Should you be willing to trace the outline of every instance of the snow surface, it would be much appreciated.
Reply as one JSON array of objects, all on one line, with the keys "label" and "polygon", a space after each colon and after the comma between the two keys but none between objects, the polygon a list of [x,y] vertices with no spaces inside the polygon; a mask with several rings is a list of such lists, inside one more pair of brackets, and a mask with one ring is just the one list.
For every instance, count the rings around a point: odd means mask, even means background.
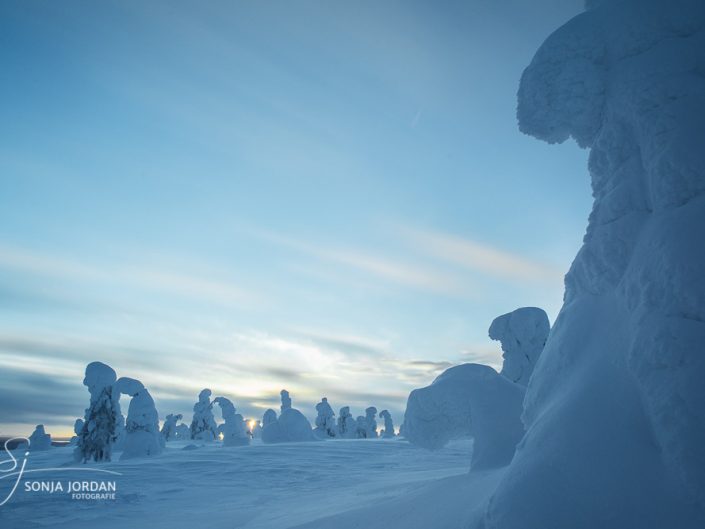
[{"label": "snow surface", "polygon": [[[50,472],[27,475],[25,479],[74,480],[115,480],[117,485],[116,501],[81,501],[66,499],[65,494],[31,493],[20,487],[11,501],[0,509],[0,524],[4,527],[40,528],[53,527],[80,529],[169,528],[206,525],[213,529],[288,529],[296,527],[351,529],[355,527],[403,527],[407,529],[457,529],[482,512],[477,509],[498,478],[498,474],[468,475],[468,455],[471,448],[467,441],[451,444],[442,450],[431,452],[417,448],[403,441],[379,439],[375,440],[334,440],[287,444],[266,445],[256,441],[249,446],[226,448],[220,442],[196,444],[193,450],[182,450],[192,442],[170,442],[160,456],[119,461],[119,452],[111,463],[92,464],[85,467],[117,471],[121,476],[76,471]],[[71,448],[53,448],[30,457],[28,468],[73,467]],[[0,482],[0,494],[6,490],[7,479]]]}]

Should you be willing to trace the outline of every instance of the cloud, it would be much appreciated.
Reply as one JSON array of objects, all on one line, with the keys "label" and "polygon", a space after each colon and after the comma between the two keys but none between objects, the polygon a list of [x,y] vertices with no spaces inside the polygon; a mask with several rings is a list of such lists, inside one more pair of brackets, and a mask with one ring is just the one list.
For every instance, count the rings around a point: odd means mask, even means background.
[{"label": "cloud", "polygon": [[395,230],[409,245],[428,256],[494,277],[518,283],[533,282],[550,283],[563,281],[563,272],[550,265],[532,260],[520,255],[506,251],[468,239],[437,231],[406,226],[396,225]]},{"label": "cloud", "polygon": [[476,297],[469,287],[469,281],[465,278],[456,277],[444,270],[426,267],[413,263],[407,258],[399,257],[393,258],[381,256],[377,253],[356,248],[332,246],[311,243],[265,230],[259,229],[248,229],[247,234],[256,238],[303,253],[318,259],[339,264],[365,273],[388,282],[413,288],[419,290],[455,297]]},{"label": "cloud", "polygon": [[262,293],[249,291],[229,281],[199,275],[180,273],[170,269],[167,264],[157,269],[140,266],[113,266],[90,264],[53,255],[41,253],[25,249],[0,245],[0,267],[19,270],[23,272],[55,278],[60,278],[84,283],[88,282],[103,283],[109,285],[117,283],[149,291],[158,291],[173,295],[225,305],[248,307],[265,303]]}]

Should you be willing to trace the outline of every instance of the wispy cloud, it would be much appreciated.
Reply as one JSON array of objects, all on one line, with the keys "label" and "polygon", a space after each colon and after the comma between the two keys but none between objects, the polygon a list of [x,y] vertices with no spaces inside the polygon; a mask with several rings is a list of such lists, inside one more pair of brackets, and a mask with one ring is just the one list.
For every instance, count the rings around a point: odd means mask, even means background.
[{"label": "wispy cloud", "polygon": [[157,269],[140,266],[101,265],[16,247],[0,246],[0,268],[15,269],[25,273],[84,282],[94,282],[110,284],[118,283],[150,291],[156,291],[226,305],[250,306],[264,303],[264,296],[259,292],[253,292],[225,280],[175,271],[167,265]]},{"label": "wispy cloud", "polygon": [[316,258],[358,270],[385,281],[428,292],[456,297],[475,298],[469,279],[455,276],[447,271],[420,265],[409,258],[384,256],[369,250],[349,247],[306,242],[299,239],[260,229],[249,229],[246,233],[259,239],[303,253]]},{"label": "wispy cloud", "polygon": [[411,246],[429,256],[445,262],[452,263],[463,268],[491,276],[516,282],[551,282],[562,281],[563,274],[560,270],[548,264],[539,262],[499,248],[457,236],[428,229],[423,229],[409,226],[397,225],[394,230]]}]

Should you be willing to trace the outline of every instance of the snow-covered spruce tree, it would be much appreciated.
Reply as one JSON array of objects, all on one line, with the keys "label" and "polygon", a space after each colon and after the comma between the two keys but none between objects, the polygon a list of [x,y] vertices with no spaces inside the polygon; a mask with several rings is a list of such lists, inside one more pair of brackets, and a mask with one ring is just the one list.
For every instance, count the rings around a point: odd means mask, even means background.
[{"label": "snow-covered spruce tree", "polygon": [[376,417],[377,413],[376,407],[372,406],[365,409],[365,422],[366,438],[376,438],[378,437]]},{"label": "snow-covered spruce tree", "polygon": [[548,317],[542,309],[534,307],[524,307],[498,317],[491,324],[489,330],[489,337],[494,340],[500,340],[502,348],[504,361],[501,374],[516,383],[526,386],[534,369],[536,363],[545,345],[550,329]]},{"label": "snow-covered spruce tree", "polygon": [[259,439],[261,438],[262,430],[263,427],[261,421],[257,420],[256,420],[250,431],[250,434],[253,439]]},{"label": "snow-covered spruce tree", "polygon": [[278,419],[272,422],[265,422],[262,432],[262,440],[264,443],[297,442],[309,441],[314,439],[311,424],[300,411],[291,407],[292,403],[289,394],[286,390],[282,390],[281,395],[282,403],[281,407],[282,411]]},{"label": "snow-covered spruce tree", "polygon": [[323,397],[320,403],[316,404],[317,415],[315,423],[316,425],[314,432],[319,438],[336,437],[337,433],[337,430],[334,411],[328,402],[327,398]]},{"label": "snow-covered spruce tree", "polygon": [[44,425],[40,424],[41,425],[36,425],[35,429],[29,437],[29,445],[27,448],[31,451],[41,451],[48,450],[51,446],[51,435],[46,433]]},{"label": "snow-covered spruce tree", "polygon": [[160,454],[164,446],[164,439],[159,430],[158,413],[153,400],[149,392],[140,381],[126,377],[122,377],[116,381],[115,387],[120,393],[131,397],[129,405],[125,428],[126,433],[124,446],[120,460],[125,460],[130,458],[152,456]]},{"label": "snow-covered spruce tree", "polygon": [[178,421],[182,420],[183,416],[182,414],[168,414],[165,419],[161,429],[161,434],[165,441],[175,440],[177,434],[176,430]]},{"label": "snow-covered spruce tree", "polygon": [[356,426],[355,424],[356,433],[355,438],[363,439],[367,437],[367,419],[363,416],[358,416],[356,419]]},{"label": "snow-covered spruce tree", "polygon": [[280,409],[282,413],[286,410],[291,408],[292,404],[292,403],[289,392],[287,390],[283,389],[280,391],[281,403]]},{"label": "snow-covered spruce tree", "polygon": [[198,401],[193,408],[193,417],[191,425],[191,439],[210,442],[218,438],[218,430],[212,410],[213,403],[209,400],[212,393],[210,389],[204,389],[200,392]]},{"label": "snow-covered spruce tree", "polygon": [[273,423],[277,421],[277,415],[275,410],[271,409],[267,409],[263,415],[262,424],[262,428],[264,428],[268,425]]},{"label": "snow-covered spruce tree", "polygon": [[119,414],[119,394],[115,392],[113,386],[117,379],[115,371],[107,365],[100,362],[91,362],[86,368],[83,384],[88,388],[90,395],[90,403],[85,412],[84,422],[74,453],[74,458],[85,463],[91,460],[98,462],[111,460],[113,445],[117,436],[116,428]]},{"label": "snow-covered spruce tree", "polygon": [[74,424],[73,430],[75,435],[71,438],[70,443],[71,446],[76,446],[80,437],[81,432],[83,428],[84,423],[83,419],[77,418]]},{"label": "snow-covered spruce tree", "polygon": [[396,436],[394,428],[393,421],[391,415],[389,411],[385,409],[380,412],[379,415],[384,421],[384,429],[381,433],[381,437],[386,438],[392,438]]},{"label": "snow-covered spruce tree", "polygon": [[705,147],[705,2],[698,0],[593,0],[590,9],[559,28],[541,46],[523,75],[517,99],[520,130],[554,144],[572,138],[590,150],[589,165],[594,202],[583,244],[567,275],[564,303],[528,386],[522,418],[528,430],[488,507],[483,527],[494,529],[549,527],[621,527],[694,529],[705,526],[705,281]]},{"label": "snow-covered spruce tree", "polygon": [[190,428],[187,424],[181,423],[176,426],[175,430],[176,434],[176,440],[182,441],[191,439],[191,432]]},{"label": "snow-covered spruce tree", "polygon": [[340,409],[337,426],[338,433],[338,437],[343,438],[357,438],[357,423],[352,415],[348,406],[345,406]]},{"label": "snow-covered spruce tree", "polygon": [[250,436],[248,435],[244,420],[241,414],[236,413],[236,408],[230,400],[224,397],[216,397],[212,403],[220,405],[224,423],[218,426],[218,430],[223,436],[223,446],[243,446],[250,444]]}]

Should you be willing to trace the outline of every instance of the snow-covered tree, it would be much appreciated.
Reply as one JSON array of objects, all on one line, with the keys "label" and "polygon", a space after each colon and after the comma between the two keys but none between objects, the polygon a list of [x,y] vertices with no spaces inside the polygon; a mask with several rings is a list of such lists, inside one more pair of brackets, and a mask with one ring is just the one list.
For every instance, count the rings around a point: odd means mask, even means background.
[{"label": "snow-covered tree", "polygon": [[341,408],[339,412],[337,425],[338,437],[348,439],[357,437],[357,422],[350,412],[350,408],[346,406]]},{"label": "snow-covered tree", "polygon": [[471,463],[472,470],[504,466],[511,460],[516,446],[524,432],[520,418],[524,393],[524,387],[509,380],[490,367],[477,364],[463,364],[448,369],[436,378],[430,386],[414,390],[409,395],[404,421],[404,437],[413,444],[430,449],[440,448],[452,439],[470,437],[474,439]]},{"label": "snow-covered tree", "polygon": [[281,403],[280,409],[282,413],[286,410],[291,408],[292,404],[292,403],[289,392],[287,390],[283,389],[280,391]]},{"label": "snow-covered tree", "polygon": [[224,397],[216,397],[212,403],[220,405],[224,423],[218,427],[219,432],[223,434],[223,446],[239,446],[248,445],[250,441],[250,436],[248,435],[244,420],[241,414],[236,413],[236,408],[230,400]]},{"label": "snow-covered tree", "polygon": [[317,415],[315,423],[317,428],[314,431],[318,437],[322,438],[329,437],[336,437],[337,433],[337,430],[334,411],[328,402],[327,398],[323,397],[320,403],[316,404]]},{"label": "snow-covered tree", "polygon": [[46,433],[44,425],[40,424],[35,427],[35,429],[28,439],[29,439],[29,444],[28,449],[31,451],[41,451],[48,450],[51,446],[51,435]]},{"label": "snow-covered tree", "polygon": [[140,381],[126,377],[122,377],[116,381],[115,387],[120,393],[131,397],[129,405],[125,428],[126,434],[124,447],[120,459],[123,460],[138,457],[152,456],[160,454],[164,446],[164,437],[160,434],[158,416],[155,404],[149,392]]},{"label": "snow-covered tree", "polygon": [[262,426],[263,428],[270,424],[271,424],[277,421],[277,416],[276,412],[272,409],[267,409],[264,414],[263,417],[262,422]]},{"label": "snow-covered tree", "polygon": [[210,389],[204,389],[200,392],[198,401],[193,408],[193,417],[191,425],[191,439],[209,442],[218,438],[218,428],[212,410],[213,403],[209,400],[212,393]]},{"label": "snow-covered tree", "polygon": [[491,324],[488,332],[491,339],[501,341],[504,361],[501,373],[514,382],[526,386],[544,347],[550,331],[550,324],[546,313],[542,309],[534,307],[524,307],[498,317]]},{"label": "snow-covered tree", "polygon": [[378,437],[376,417],[377,413],[376,407],[372,406],[365,409],[365,422],[366,438],[376,438]]},{"label": "snow-covered tree", "polygon": [[291,407],[291,400],[289,394],[286,390],[282,390],[281,395],[282,403],[281,407],[282,411],[278,419],[272,422],[267,422],[267,413],[265,413],[265,419],[262,434],[262,441],[265,443],[296,442],[309,441],[314,439],[311,424],[300,411]]},{"label": "snow-covered tree", "polygon": [[368,438],[367,425],[367,419],[363,416],[358,416],[356,419],[356,438]]},{"label": "snow-covered tree", "polygon": [[391,415],[389,411],[385,409],[380,412],[379,415],[384,421],[384,429],[381,433],[381,436],[385,438],[391,438],[396,436],[395,432],[393,422]]},{"label": "snow-covered tree", "polygon": [[70,443],[71,446],[76,446],[80,437],[81,432],[83,428],[84,423],[83,419],[77,418],[74,424],[73,430],[75,435],[71,438]]},{"label": "snow-covered tree", "polygon": [[87,387],[90,394],[90,403],[85,412],[85,420],[73,455],[77,461],[87,462],[91,460],[98,462],[111,460],[113,446],[117,437],[116,428],[120,414],[119,395],[113,387],[117,379],[115,371],[106,364],[99,362],[91,362],[86,368],[83,384]]},{"label": "snow-covered tree", "polygon": [[181,423],[176,426],[175,430],[176,434],[176,440],[183,441],[191,439],[191,429],[186,423]]},{"label": "snow-covered tree", "polygon": [[177,431],[177,422],[183,419],[183,414],[168,414],[166,417],[161,429],[161,434],[165,441],[170,441],[176,439]]},{"label": "snow-covered tree", "polygon": [[590,0],[590,9],[566,22],[543,43],[522,75],[517,108],[520,130],[552,144],[572,138],[590,151],[588,164],[594,201],[583,243],[566,276],[564,302],[527,389],[522,416],[527,432],[488,506],[483,526],[489,529],[528,527],[621,527],[693,529],[703,527],[705,513],[705,299],[703,227],[705,223],[705,75],[705,3],[700,0]]}]

